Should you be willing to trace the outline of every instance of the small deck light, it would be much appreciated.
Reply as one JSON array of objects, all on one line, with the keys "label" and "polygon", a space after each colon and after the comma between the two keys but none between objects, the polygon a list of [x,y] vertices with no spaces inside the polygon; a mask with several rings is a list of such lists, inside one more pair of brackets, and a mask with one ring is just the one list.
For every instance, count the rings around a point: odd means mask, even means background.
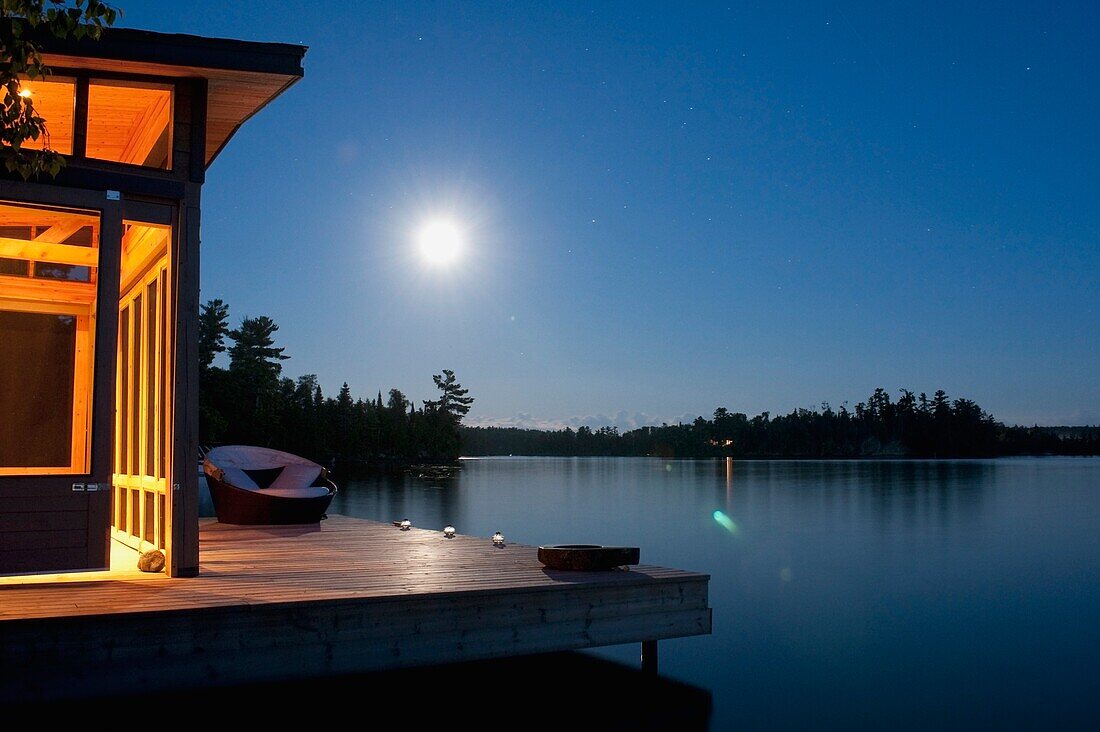
[{"label": "small deck light", "polygon": [[505,537],[499,530],[493,534],[492,538],[492,542],[495,547],[501,548],[505,546]]},{"label": "small deck light", "polygon": [[448,525],[443,528],[443,533],[445,538],[450,539],[455,538],[456,530],[452,525]]},{"label": "small deck light", "polygon": [[412,525],[410,520],[406,518],[400,522],[400,529],[403,531],[407,531],[411,529]]}]

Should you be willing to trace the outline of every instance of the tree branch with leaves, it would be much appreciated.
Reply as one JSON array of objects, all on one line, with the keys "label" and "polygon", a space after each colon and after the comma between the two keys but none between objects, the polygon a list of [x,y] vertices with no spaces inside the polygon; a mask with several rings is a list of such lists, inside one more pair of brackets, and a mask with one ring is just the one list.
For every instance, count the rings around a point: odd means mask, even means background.
[{"label": "tree branch with leaves", "polygon": [[[61,40],[89,38],[99,40],[104,28],[113,25],[121,11],[99,0],[0,0],[0,143],[0,156],[7,171],[19,173],[24,180],[46,174],[54,178],[65,165],[65,157],[51,148],[47,120],[37,113],[33,100],[22,86],[24,80],[36,81],[48,77],[51,71],[42,58],[42,48],[37,38],[45,36]],[[24,147],[27,141],[43,142],[42,150]]]}]

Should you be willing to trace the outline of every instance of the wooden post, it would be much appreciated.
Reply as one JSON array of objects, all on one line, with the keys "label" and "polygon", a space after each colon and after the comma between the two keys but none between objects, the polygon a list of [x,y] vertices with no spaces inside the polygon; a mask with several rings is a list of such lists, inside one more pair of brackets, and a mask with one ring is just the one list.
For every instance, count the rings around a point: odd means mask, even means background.
[{"label": "wooden post", "polygon": [[177,165],[187,172],[188,180],[178,214],[178,226],[176,235],[175,282],[172,291],[175,295],[176,333],[173,353],[175,362],[175,396],[172,415],[174,431],[170,479],[168,483],[169,522],[172,535],[167,573],[175,577],[197,576],[199,569],[198,501],[198,352],[200,225],[200,196],[205,167],[205,139],[207,104],[207,82],[198,78],[188,87],[182,84],[177,86],[176,143]]},{"label": "wooden post", "polygon": [[658,675],[658,640],[649,640],[641,642],[641,668],[643,672],[654,676]]},{"label": "wooden post", "polygon": [[167,488],[169,493],[170,561],[166,569],[169,576],[188,577],[197,575],[199,570],[198,501],[198,367],[199,257],[199,185],[188,183],[188,196],[181,203],[178,233],[176,237],[177,255],[172,265],[176,267],[174,288],[176,315],[176,330],[174,346],[175,396],[172,413],[174,430],[170,478]]},{"label": "wooden post", "polygon": [[87,495],[89,514],[87,543],[88,549],[87,568],[110,568],[110,531],[113,488],[112,481],[114,445],[114,394],[117,347],[118,298],[122,241],[122,219],[120,203],[108,199],[105,191],[97,194],[103,196],[98,269],[94,376],[92,438],[92,473],[100,485],[99,491]]}]

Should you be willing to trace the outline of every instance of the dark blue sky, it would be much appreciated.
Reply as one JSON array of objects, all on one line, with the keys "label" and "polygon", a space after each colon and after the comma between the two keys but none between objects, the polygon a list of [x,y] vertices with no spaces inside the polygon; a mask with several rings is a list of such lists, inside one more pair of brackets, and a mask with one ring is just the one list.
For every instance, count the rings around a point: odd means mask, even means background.
[{"label": "dark blue sky", "polygon": [[[122,2],[126,27],[308,44],[305,79],[246,125],[212,167],[204,193],[202,297],[228,300],[233,318],[266,313],[280,323],[288,376],[316,372],[328,393],[347,380],[358,395],[396,386],[418,400],[432,396],[431,374],[451,367],[476,398],[472,421],[560,423],[600,414],[622,424],[708,414],[718,405],[750,413],[863,399],[877,385],[966,395],[1009,422],[1100,422],[1100,186],[1098,5],[1002,3],[994,12],[943,4],[719,4],[677,9],[670,3],[480,3]],[[423,221],[449,216],[467,231],[468,250],[450,271],[432,270],[416,258],[412,238]]]}]

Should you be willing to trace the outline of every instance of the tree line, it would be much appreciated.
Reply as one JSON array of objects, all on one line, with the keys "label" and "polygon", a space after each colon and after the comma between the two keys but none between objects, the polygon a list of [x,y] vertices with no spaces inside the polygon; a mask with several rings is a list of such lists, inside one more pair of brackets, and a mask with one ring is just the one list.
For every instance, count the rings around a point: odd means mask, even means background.
[{"label": "tree line", "polygon": [[[942,389],[930,397],[903,388],[895,401],[885,389],[877,388],[864,403],[834,409],[828,404],[774,416],[766,411],[753,417],[720,406],[709,419],[700,416],[691,423],[643,427],[623,432],[614,427],[545,430],[461,425],[474,400],[449,369],[432,377],[440,396],[417,407],[396,387],[367,400],[353,395],[346,381],[335,397],[324,395],[314,373],[291,379],[282,374],[285,350],[274,343],[278,326],[269,316],[244,317],[236,329],[229,328],[229,307],[219,299],[203,304],[200,314],[200,440],[207,445],[232,443],[268,446],[302,455],[347,474],[369,469],[391,469],[414,463],[448,463],[463,455],[620,456],[782,458],[932,457],[985,457],[1015,455],[1100,455],[1100,427],[1061,428],[1006,426],[969,398],[950,399]],[[228,368],[214,365],[219,354],[228,353]]]},{"label": "tree line", "polygon": [[903,388],[895,402],[884,388],[877,388],[869,398],[849,410],[845,404],[834,410],[827,402],[814,409],[797,409],[788,414],[772,416],[768,411],[752,417],[720,407],[709,420],[701,416],[689,424],[649,426],[623,432],[614,427],[543,430],[495,427],[461,427],[465,455],[644,456],[700,458],[729,456],[744,458],[835,458],[890,457],[954,458],[1023,455],[1100,455],[1100,427],[1059,428],[1006,426],[981,408],[976,402],[963,398],[951,400],[942,389],[930,397]]},{"label": "tree line", "polygon": [[[282,375],[285,348],[276,346],[274,337],[279,327],[269,316],[244,317],[236,329],[229,328],[229,306],[218,298],[201,306],[199,334],[200,378],[200,439],[203,445],[242,444],[266,446],[298,454],[347,474],[370,469],[389,469],[413,463],[438,463],[456,460],[461,449],[460,423],[474,402],[449,369],[433,376],[439,398],[425,401],[419,409],[400,389],[390,388],[384,401],[381,389],[375,398],[354,397],[346,381],[335,397],[324,395],[315,374],[306,374],[293,379]],[[214,364],[218,355],[228,351],[229,363],[227,369]]]}]

